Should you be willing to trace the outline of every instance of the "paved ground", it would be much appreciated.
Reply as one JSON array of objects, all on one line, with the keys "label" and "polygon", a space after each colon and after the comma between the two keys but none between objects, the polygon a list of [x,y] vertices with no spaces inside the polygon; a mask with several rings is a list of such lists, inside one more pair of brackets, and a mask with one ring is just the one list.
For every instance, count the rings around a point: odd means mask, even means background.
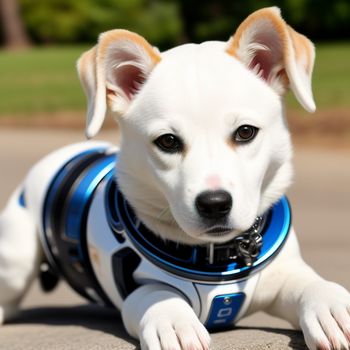
[{"label": "paved ground", "polygon": [[[350,240],[349,218],[350,212],[350,150],[337,151],[333,149],[324,150],[297,148],[295,157],[296,173],[295,183],[290,192],[289,197],[293,206],[293,217],[305,259],[324,276],[340,283],[350,290],[349,262]],[[35,283],[23,303],[24,311],[16,321],[0,328],[0,349],[33,349],[37,350],[58,349],[136,349],[137,345],[126,334],[116,312],[87,304],[62,283],[56,291],[47,295],[42,294]],[[1,129],[0,134],[0,207],[2,207],[11,191],[22,179],[30,165],[51,150],[68,143],[83,140],[83,135],[81,131],[47,130],[43,129],[36,131],[32,129],[21,130]],[[237,330],[213,334],[213,349],[219,350],[232,349],[304,349],[305,345],[299,333],[291,330],[287,323],[259,313],[242,321]],[[104,132],[101,138],[111,140],[116,139],[115,134],[111,132]]]}]

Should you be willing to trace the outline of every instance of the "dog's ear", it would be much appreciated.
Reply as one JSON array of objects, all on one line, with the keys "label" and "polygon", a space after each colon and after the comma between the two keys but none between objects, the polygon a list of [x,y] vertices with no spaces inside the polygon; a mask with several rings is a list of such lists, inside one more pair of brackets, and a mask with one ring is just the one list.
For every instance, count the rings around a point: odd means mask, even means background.
[{"label": "dog's ear", "polygon": [[100,35],[97,45],[82,55],[77,64],[79,76],[84,90],[87,96],[88,102],[87,121],[86,134],[88,138],[95,136],[102,126],[106,114],[109,110],[118,115],[123,115],[126,111],[133,98],[147,78],[155,66],[160,60],[160,55],[144,38],[134,33],[124,30],[111,30]]},{"label": "dog's ear", "polygon": [[309,112],[315,112],[315,105],[311,88],[311,81],[315,54],[313,45],[309,39],[293,30],[281,17],[279,8],[275,7],[261,9],[255,12],[246,18],[238,28],[234,35],[230,39],[226,50],[230,55],[234,56],[265,81],[280,94],[283,94],[289,86],[302,106]]}]

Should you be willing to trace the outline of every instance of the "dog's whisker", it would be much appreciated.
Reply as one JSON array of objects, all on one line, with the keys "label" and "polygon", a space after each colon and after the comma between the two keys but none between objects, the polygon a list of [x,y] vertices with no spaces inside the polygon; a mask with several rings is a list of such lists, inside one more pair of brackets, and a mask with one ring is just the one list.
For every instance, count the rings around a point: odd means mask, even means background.
[{"label": "dog's whisker", "polygon": [[159,219],[164,218],[162,217],[170,211],[170,207],[168,206],[169,207],[165,207],[160,213],[157,217],[157,219]]}]

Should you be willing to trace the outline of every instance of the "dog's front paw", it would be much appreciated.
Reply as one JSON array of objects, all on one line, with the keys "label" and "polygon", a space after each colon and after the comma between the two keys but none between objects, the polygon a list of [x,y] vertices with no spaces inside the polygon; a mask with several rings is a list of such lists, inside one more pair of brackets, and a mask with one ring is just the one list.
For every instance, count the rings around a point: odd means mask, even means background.
[{"label": "dog's front paw", "polygon": [[306,288],[302,295],[301,301],[300,318],[300,325],[303,331],[307,346],[312,350],[336,350],[349,349],[350,341],[350,294],[342,287],[334,283],[322,281],[324,282],[318,282]]},{"label": "dog's front paw", "polygon": [[210,337],[207,331],[188,304],[184,300],[174,299],[166,302],[166,305],[161,302],[153,306],[146,312],[141,321],[140,334],[141,350],[208,350],[210,343]]}]

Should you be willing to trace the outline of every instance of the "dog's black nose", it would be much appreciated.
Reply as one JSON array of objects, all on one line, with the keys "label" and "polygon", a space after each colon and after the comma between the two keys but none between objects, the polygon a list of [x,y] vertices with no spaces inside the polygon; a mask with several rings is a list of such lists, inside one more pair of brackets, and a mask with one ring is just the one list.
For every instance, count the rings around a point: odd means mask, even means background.
[{"label": "dog's black nose", "polygon": [[202,217],[212,219],[218,219],[222,218],[227,215],[230,211],[232,207],[232,199],[231,194],[224,190],[217,190],[215,191],[205,191],[198,195],[195,201],[195,204],[198,212]]}]

